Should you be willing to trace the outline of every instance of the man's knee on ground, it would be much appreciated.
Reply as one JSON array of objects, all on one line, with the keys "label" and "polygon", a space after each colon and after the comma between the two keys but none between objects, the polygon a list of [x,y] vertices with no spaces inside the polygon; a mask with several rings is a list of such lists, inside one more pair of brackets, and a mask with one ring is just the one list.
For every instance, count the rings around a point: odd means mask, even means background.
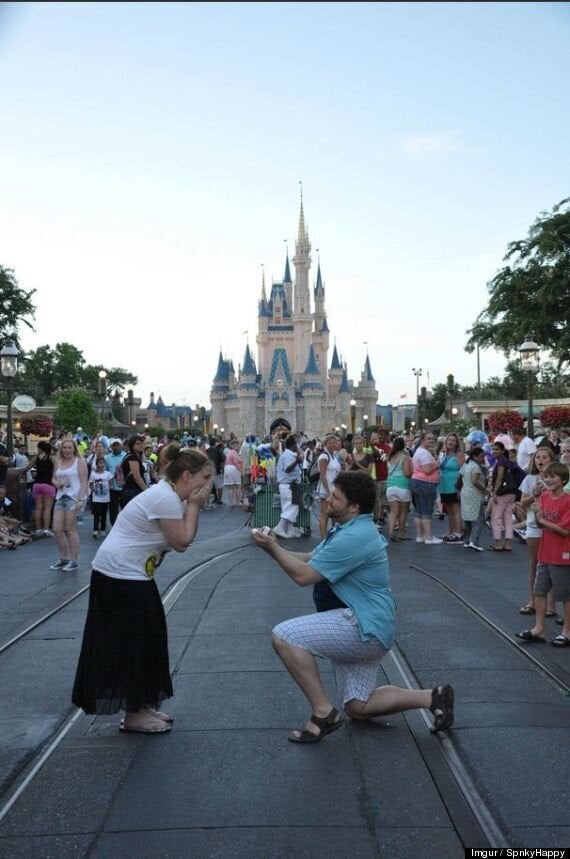
[{"label": "man's knee on ground", "polygon": [[367,718],[366,709],[366,702],[357,699],[353,699],[349,701],[344,705],[345,713],[352,718],[356,719],[363,718]]}]

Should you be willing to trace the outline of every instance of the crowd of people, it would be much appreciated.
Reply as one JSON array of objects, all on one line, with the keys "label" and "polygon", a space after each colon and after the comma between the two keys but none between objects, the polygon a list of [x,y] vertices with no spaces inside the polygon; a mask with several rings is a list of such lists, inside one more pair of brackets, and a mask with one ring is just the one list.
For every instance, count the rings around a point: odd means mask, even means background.
[{"label": "crowd of people", "polygon": [[[357,720],[422,707],[434,713],[433,730],[447,730],[454,722],[454,690],[447,684],[421,691],[375,686],[379,665],[394,638],[394,602],[389,584],[387,546],[407,539],[407,518],[413,507],[416,544],[461,546],[480,552],[485,521],[492,530],[491,552],[510,552],[514,532],[527,542],[529,599],[519,612],[536,617],[533,628],[516,633],[523,643],[543,643],[545,618],[556,614],[556,602],[563,603],[562,631],[551,643],[557,647],[570,647],[570,439],[549,434],[535,443],[522,430],[490,439],[475,429],[463,440],[453,431],[440,439],[429,429],[417,436],[393,435],[382,427],[353,436],[330,433],[321,440],[287,432],[265,438],[163,438],[157,443],[140,433],[123,440],[98,433],[90,440],[81,430],[40,444],[32,460],[18,446],[22,474],[29,475],[36,536],[54,535],[59,557],[49,569],[74,573],[78,568],[78,521],[89,502],[95,540],[105,537],[94,558],[88,611],[72,700],[87,713],[125,713],[119,728],[125,732],[164,733],[172,728],[172,718],[158,708],[173,693],[168,660],[166,620],[153,575],[168,551],[184,552],[196,536],[200,511],[225,504],[237,508],[259,478],[279,486],[280,522],[272,529],[253,529],[253,538],[299,586],[312,585],[316,613],[279,624],[273,631],[273,646],[313,710],[307,723],[288,737],[294,743],[315,743],[342,725],[342,716],[324,691],[315,656],[331,659],[345,713]],[[321,542],[310,554],[285,550],[280,542],[303,534],[295,525],[303,500],[302,485],[312,485],[318,509]],[[7,464],[5,455],[0,462],[0,521],[10,511],[4,488]],[[447,533],[441,538],[433,534],[433,520],[447,518]]]}]

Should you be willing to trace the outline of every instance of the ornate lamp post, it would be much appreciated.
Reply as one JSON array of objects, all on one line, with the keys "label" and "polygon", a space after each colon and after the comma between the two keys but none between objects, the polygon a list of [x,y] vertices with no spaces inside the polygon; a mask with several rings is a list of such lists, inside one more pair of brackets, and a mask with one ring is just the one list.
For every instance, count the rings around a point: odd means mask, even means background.
[{"label": "ornate lamp post", "polygon": [[347,425],[343,424],[341,424],[341,428],[343,441],[344,441],[346,437],[346,433]]},{"label": "ornate lamp post", "polygon": [[99,379],[98,384],[98,391],[101,398],[101,428],[104,432],[104,421],[105,403],[107,383],[107,372],[104,370],[100,370],[98,374]]},{"label": "ornate lamp post", "polygon": [[534,439],[533,398],[533,383],[539,368],[539,359],[540,347],[527,335],[524,341],[519,348],[522,369],[526,372],[527,376],[528,407],[527,428],[527,433],[529,438]]},{"label": "ornate lamp post", "polygon": [[355,432],[356,418],[356,401],[353,399],[351,399],[350,404],[350,414],[351,432],[354,437]]},{"label": "ornate lamp post", "polygon": [[363,416],[363,427],[366,431],[368,424],[368,416],[369,415],[365,414]]},{"label": "ornate lamp post", "polygon": [[13,436],[12,413],[12,392],[13,380],[18,371],[18,363],[19,351],[12,341],[6,341],[0,353],[0,369],[2,376],[6,379],[7,401],[7,433],[6,444],[8,456],[12,456],[13,452]]},{"label": "ornate lamp post", "polygon": [[199,418],[199,417],[197,414],[193,416],[194,434],[195,437],[196,435],[197,429],[197,425]]}]

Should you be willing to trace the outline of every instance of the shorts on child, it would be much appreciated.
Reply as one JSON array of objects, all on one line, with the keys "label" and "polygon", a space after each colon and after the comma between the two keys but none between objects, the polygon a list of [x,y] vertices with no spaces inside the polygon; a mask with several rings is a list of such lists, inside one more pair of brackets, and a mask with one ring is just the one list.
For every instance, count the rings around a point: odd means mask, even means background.
[{"label": "shorts on child", "polygon": [[538,562],[534,590],[534,594],[538,596],[545,596],[552,590],[555,601],[566,602],[570,601],[570,565],[555,565]]}]

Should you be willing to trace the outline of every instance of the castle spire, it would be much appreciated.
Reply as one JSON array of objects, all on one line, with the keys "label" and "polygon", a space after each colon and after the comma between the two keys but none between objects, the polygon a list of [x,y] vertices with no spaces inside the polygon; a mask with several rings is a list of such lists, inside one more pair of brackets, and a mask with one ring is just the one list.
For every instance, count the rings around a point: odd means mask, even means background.
[{"label": "castle spire", "polygon": [[324,297],[324,288],[323,286],[320,265],[320,260],[319,258],[316,283],[315,290],[315,298],[320,298]]},{"label": "castle spire", "polygon": [[365,379],[369,382],[375,382],[372,372],[370,362],[369,355],[367,354],[364,367],[364,375]]},{"label": "castle spire", "polygon": [[337,349],[336,343],[335,341],[332,358],[330,370],[338,370],[343,368],[340,362]]},{"label": "castle spire", "polygon": [[286,260],[285,271],[283,279],[283,283],[286,284],[292,284],[292,283],[288,253],[287,251]]}]

